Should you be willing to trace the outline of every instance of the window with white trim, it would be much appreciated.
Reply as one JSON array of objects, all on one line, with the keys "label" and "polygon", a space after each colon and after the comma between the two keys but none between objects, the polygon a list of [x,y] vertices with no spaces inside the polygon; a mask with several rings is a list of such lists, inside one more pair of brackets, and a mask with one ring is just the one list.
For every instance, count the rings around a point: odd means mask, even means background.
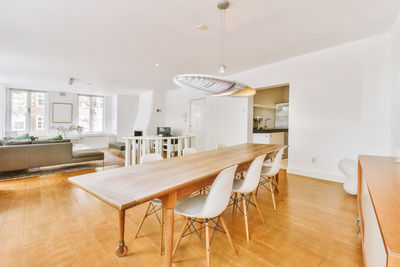
[{"label": "window with white trim", "polygon": [[83,127],[83,133],[96,133],[104,131],[104,96],[100,96],[78,95],[78,108],[79,126]]},{"label": "window with white trim", "polygon": [[47,130],[47,122],[46,124],[47,116],[47,92],[16,89],[9,89],[8,106],[8,128],[12,131],[22,132],[29,133],[32,135],[36,135],[45,134]]},{"label": "window with white trim", "polygon": [[36,106],[39,107],[45,107],[45,93],[36,93]]}]

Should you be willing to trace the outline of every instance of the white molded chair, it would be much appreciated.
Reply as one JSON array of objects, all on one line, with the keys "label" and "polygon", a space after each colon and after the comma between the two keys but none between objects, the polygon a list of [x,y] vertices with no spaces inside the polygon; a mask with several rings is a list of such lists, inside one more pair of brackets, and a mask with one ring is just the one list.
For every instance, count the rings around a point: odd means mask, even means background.
[{"label": "white molded chair", "polygon": [[353,195],[357,195],[357,184],[356,169],[357,163],[355,160],[346,158],[341,160],[340,160],[338,164],[338,167],[346,177],[345,181],[343,185],[345,191],[350,194]]},{"label": "white molded chair", "polygon": [[216,145],[216,149],[222,148],[226,147],[226,145],[221,143],[217,143]]},{"label": "white molded chair", "polygon": [[183,155],[185,155],[197,153],[197,150],[194,148],[184,148],[183,151]]},{"label": "white molded chair", "polygon": [[[249,242],[248,217],[247,219],[247,209],[250,204],[255,206],[263,224],[264,223],[264,219],[256,199],[253,192],[257,189],[260,179],[261,172],[263,161],[265,160],[266,154],[264,154],[254,159],[248,170],[244,179],[235,179],[233,183],[233,190],[232,190],[235,194],[235,199],[233,204],[239,208],[238,204],[241,200],[243,204],[243,212],[245,220],[245,225],[247,242]],[[237,199],[237,194],[241,194],[241,197]]]},{"label": "white molded chair", "polygon": [[[272,164],[272,167],[269,167],[269,165],[263,164],[263,166],[261,176],[261,180],[259,185],[263,186],[269,190],[270,190],[274,209],[275,211],[277,210],[276,206],[275,197],[275,189],[278,193],[279,192],[278,185],[276,178],[276,177],[280,170],[283,153],[285,148],[281,148],[276,155]],[[268,183],[269,184],[269,188],[265,185]]]},{"label": "white molded chair", "polygon": [[[204,243],[201,237],[198,233],[198,230],[203,228],[203,223],[205,223],[206,235],[205,247],[206,247],[207,266],[210,266],[211,262],[210,257],[210,235],[209,228],[213,229],[212,237],[217,230],[225,233],[236,256],[237,252],[235,248],[228,229],[223,218],[223,213],[228,204],[232,190],[234,176],[238,165],[235,165],[220,172],[211,186],[209,193],[206,195],[195,195],[176,205],[175,212],[186,217],[186,219],[172,254],[174,256],[183,236],[186,236],[193,233],[197,233],[204,245]],[[195,227],[194,223],[201,223],[201,227],[199,229]],[[222,226],[222,228],[218,223],[220,219]],[[214,225],[213,226],[209,225],[210,220]]]},{"label": "white molded chair", "polygon": [[[161,231],[160,248],[160,253],[162,256],[163,250],[163,246],[164,242],[163,241],[164,219],[164,210],[162,206],[162,202],[161,200],[156,198],[150,201],[144,215],[141,220],[139,226],[135,235],[135,238],[137,238],[140,231],[144,222],[147,217],[153,214],[155,214],[160,224]],[[151,162],[154,161],[163,160],[162,156],[158,154],[144,154],[141,158],[141,163]],[[158,213],[161,209],[161,218],[159,217]]]}]

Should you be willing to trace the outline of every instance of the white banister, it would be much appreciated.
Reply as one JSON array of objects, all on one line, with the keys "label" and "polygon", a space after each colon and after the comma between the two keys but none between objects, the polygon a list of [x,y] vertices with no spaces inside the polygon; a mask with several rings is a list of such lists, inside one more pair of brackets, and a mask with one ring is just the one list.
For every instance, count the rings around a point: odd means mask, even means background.
[{"label": "white banister", "polygon": [[[154,153],[163,154],[165,142],[167,146],[165,150],[167,158],[170,158],[172,152],[177,152],[177,156],[181,156],[183,148],[187,148],[193,146],[195,137],[194,135],[187,135],[183,136],[166,137],[158,136],[139,136],[125,137],[126,151],[125,166],[135,165],[138,161],[140,164],[140,159],[143,154],[152,153],[152,143],[154,143]],[[172,140],[177,140],[177,144],[172,145]]]}]

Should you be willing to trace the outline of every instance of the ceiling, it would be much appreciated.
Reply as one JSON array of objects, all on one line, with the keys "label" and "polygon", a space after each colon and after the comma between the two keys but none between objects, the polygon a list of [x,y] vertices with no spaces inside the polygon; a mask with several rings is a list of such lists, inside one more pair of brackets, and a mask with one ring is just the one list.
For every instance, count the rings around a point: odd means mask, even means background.
[{"label": "ceiling", "polygon": [[[146,1],[124,0],[36,0],[1,0],[0,5],[0,82],[11,86],[36,89],[71,91],[98,94],[133,94],[149,90],[166,90],[175,88],[171,77],[181,73],[196,73],[217,74],[219,11],[216,7],[217,0],[190,1],[186,0],[160,0]],[[227,46],[226,51],[227,75],[262,65],[336,45],[388,32],[400,10],[400,0],[232,0],[226,16],[227,22]],[[66,85],[70,76],[79,79],[73,86]],[[196,30],[196,26],[204,23],[210,28],[205,31]]]}]

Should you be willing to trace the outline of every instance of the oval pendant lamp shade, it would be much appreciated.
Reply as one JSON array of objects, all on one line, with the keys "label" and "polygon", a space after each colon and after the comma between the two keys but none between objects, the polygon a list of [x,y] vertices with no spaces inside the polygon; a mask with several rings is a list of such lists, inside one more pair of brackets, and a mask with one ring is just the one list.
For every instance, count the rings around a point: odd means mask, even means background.
[{"label": "oval pendant lamp shade", "polygon": [[198,74],[182,74],[174,77],[173,80],[175,84],[183,88],[187,88],[201,90],[206,93],[210,95],[217,96],[229,96],[246,97],[254,95],[256,92],[256,90],[242,83],[235,81],[223,78],[217,76]]}]

